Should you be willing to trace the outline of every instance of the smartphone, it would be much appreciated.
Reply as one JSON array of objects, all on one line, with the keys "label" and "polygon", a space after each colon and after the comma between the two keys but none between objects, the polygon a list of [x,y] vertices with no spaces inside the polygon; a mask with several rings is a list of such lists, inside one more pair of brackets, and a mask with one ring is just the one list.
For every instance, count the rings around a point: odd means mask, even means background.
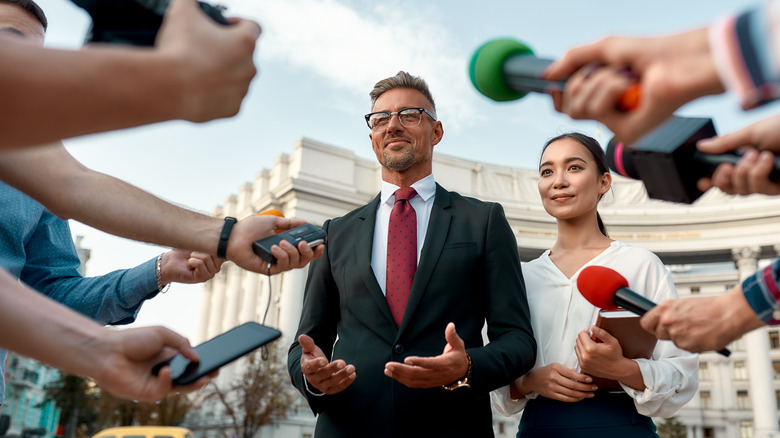
[{"label": "smartphone", "polygon": [[153,367],[152,372],[155,376],[163,366],[170,365],[173,383],[177,385],[184,385],[192,383],[202,377],[207,375],[264,345],[276,340],[281,336],[281,332],[277,329],[253,322],[246,322],[193,348],[198,355],[200,362],[192,362],[179,354],[168,360],[161,362]]},{"label": "smartphone", "polygon": [[278,245],[283,239],[297,247],[301,241],[306,241],[312,248],[327,241],[326,233],[320,228],[309,223],[287,230],[283,232],[257,241],[253,243],[253,249],[256,254],[264,260],[273,264],[276,263],[276,259],[271,253],[271,246],[275,244]]}]

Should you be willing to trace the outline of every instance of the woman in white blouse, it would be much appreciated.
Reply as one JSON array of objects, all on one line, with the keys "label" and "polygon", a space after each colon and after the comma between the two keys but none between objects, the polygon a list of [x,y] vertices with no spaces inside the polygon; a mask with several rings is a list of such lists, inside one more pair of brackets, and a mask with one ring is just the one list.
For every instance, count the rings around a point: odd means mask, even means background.
[{"label": "woman in white blouse", "polygon": [[[628,359],[623,356],[619,342],[607,332],[591,326],[599,310],[584,299],[577,289],[577,278],[582,268],[592,265],[607,266],[627,278],[630,288],[656,302],[678,296],[670,274],[657,256],[645,249],[630,246],[609,238],[597,210],[599,200],[611,188],[611,176],[606,165],[603,149],[595,139],[579,133],[569,133],[552,138],[544,147],[539,168],[540,174],[538,186],[544,209],[557,220],[558,236],[552,248],[522,267],[531,314],[531,320],[538,347],[535,368],[511,384],[492,393],[494,405],[504,416],[524,411],[517,436],[522,438],[537,437],[658,437],[651,416],[670,417],[692,398],[698,386],[698,356],[677,348],[671,341],[658,341],[650,359]],[[589,375],[605,377],[619,381],[623,391],[600,391]],[[588,329],[605,342],[597,343],[591,339]]]}]

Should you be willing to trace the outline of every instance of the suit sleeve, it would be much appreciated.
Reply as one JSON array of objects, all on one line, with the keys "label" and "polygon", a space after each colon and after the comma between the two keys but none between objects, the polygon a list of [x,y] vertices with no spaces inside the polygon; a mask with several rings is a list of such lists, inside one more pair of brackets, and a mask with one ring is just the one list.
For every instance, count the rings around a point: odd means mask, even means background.
[{"label": "suit sleeve", "polygon": [[486,242],[484,266],[485,272],[485,281],[484,290],[487,313],[486,320],[489,343],[484,347],[467,350],[473,360],[472,387],[479,390],[490,391],[505,385],[529,371],[534,365],[536,357],[536,345],[530,321],[530,316],[517,246],[515,237],[505,217],[503,209],[500,204],[492,204],[485,238]]},{"label": "suit sleeve", "polygon": [[[304,295],[304,302],[298,330],[294,340],[288,352],[288,370],[293,384],[306,399],[315,414],[323,411],[329,395],[313,395],[311,391],[317,391],[313,388],[307,387],[301,368],[300,360],[302,355],[302,349],[296,338],[301,334],[308,334],[329,360],[332,356],[333,345],[336,339],[336,327],[340,317],[339,302],[339,291],[333,279],[330,264],[330,257],[331,245],[327,243],[325,252],[321,258],[310,263]],[[323,226],[324,231],[328,232],[330,221],[326,221]]]}]

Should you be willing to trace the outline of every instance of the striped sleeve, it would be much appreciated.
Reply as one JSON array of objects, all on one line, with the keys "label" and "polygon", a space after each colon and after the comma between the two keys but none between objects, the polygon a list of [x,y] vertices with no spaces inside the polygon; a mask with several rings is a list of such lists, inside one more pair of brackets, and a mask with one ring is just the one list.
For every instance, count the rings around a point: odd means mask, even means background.
[{"label": "striped sleeve", "polygon": [[780,325],[780,257],[769,265],[746,278],[742,284],[742,289],[746,299],[751,307],[760,319],[767,325]]},{"label": "striped sleeve", "polygon": [[773,0],[760,7],[752,9],[735,16],[728,17],[710,27],[709,37],[711,50],[721,81],[727,89],[737,94],[743,109],[751,109],[772,101],[780,97],[780,27],[780,0]]}]

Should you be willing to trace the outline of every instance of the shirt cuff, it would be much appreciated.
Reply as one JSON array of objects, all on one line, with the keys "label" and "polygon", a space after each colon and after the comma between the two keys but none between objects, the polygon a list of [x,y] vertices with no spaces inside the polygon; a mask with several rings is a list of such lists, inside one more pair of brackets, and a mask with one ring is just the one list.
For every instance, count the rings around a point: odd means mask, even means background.
[{"label": "shirt cuff", "polygon": [[306,378],[304,374],[303,376],[303,380],[306,391],[310,394],[314,396],[321,396],[326,395],[325,393],[321,392],[315,388],[311,388],[308,384],[308,380]]},{"label": "shirt cuff", "polygon": [[774,262],[745,279],[742,284],[742,290],[746,300],[752,309],[763,322],[768,325],[780,325],[780,257],[774,261]]}]

